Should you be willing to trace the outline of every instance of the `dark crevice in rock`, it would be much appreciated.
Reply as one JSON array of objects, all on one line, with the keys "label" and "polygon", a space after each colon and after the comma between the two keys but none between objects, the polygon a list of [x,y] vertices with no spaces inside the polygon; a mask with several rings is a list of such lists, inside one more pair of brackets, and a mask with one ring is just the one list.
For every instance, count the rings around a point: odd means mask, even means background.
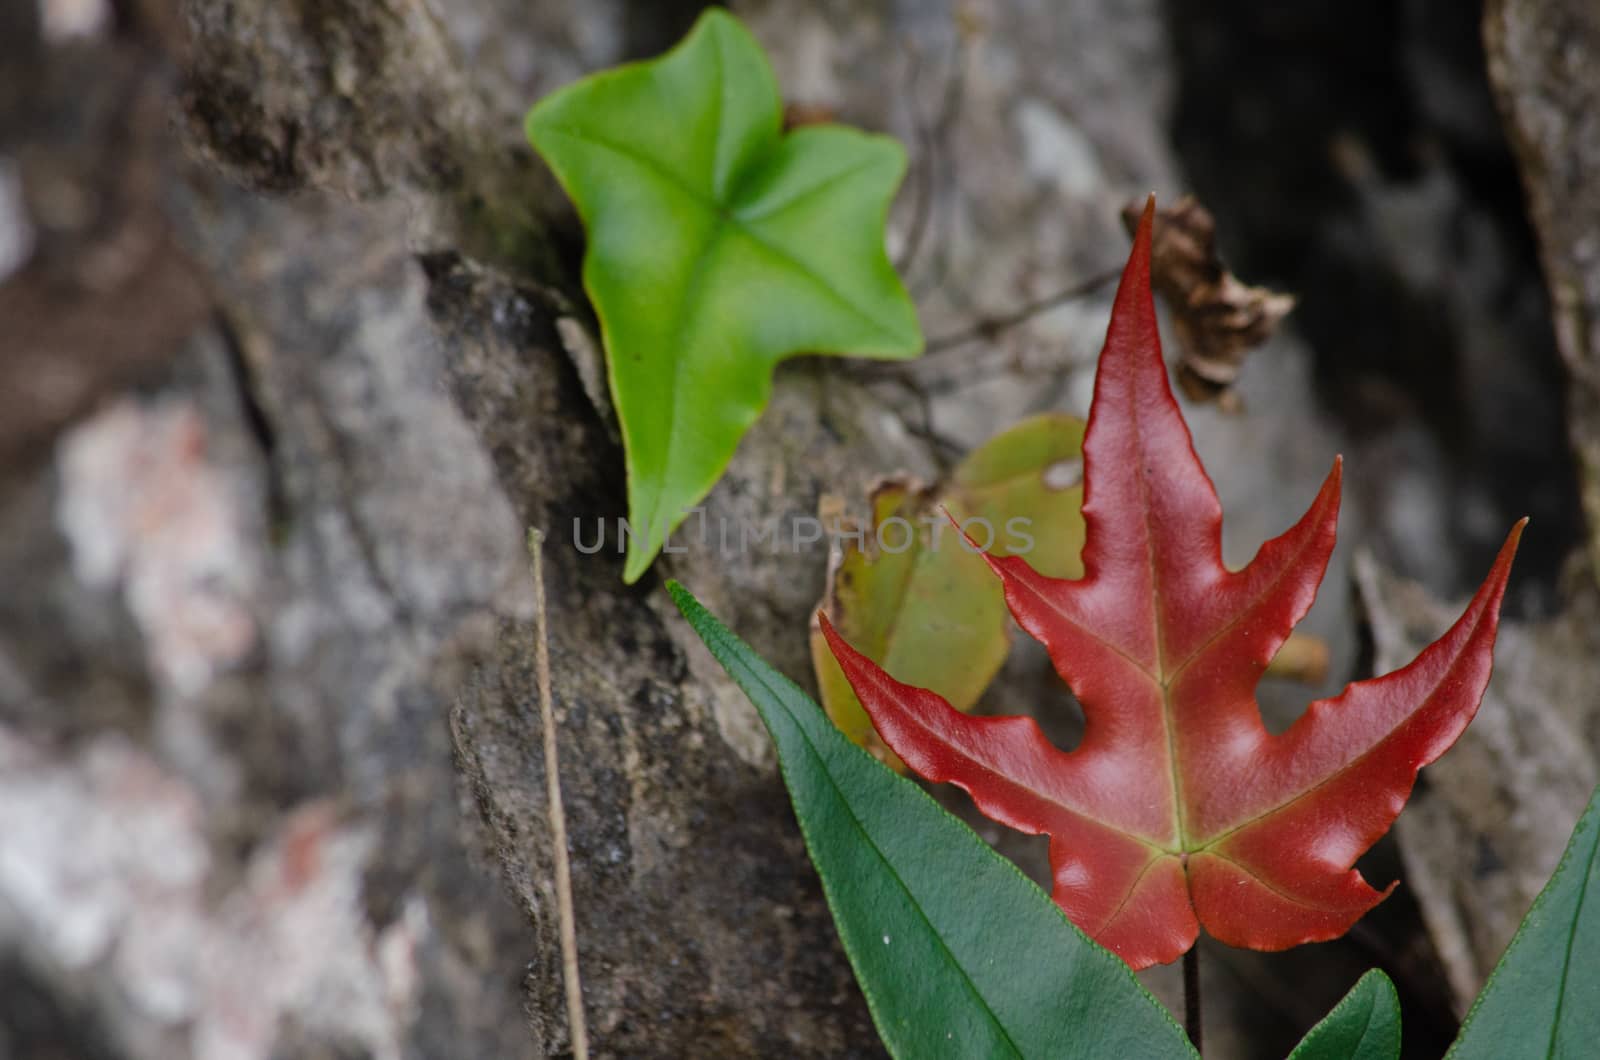
[{"label": "dark crevice in rock", "polygon": [[233,384],[246,430],[259,449],[265,470],[265,505],[269,528],[275,536],[281,535],[290,517],[289,504],[278,448],[277,431],[267,412],[259,390],[260,385],[243,345],[241,337],[230,316],[219,308],[212,316],[219,337],[224,361]]},{"label": "dark crevice in rock", "polygon": [[[571,360],[565,355],[548,358],[548,409],[561,409],[561,416],[538,416],[522,427],[538,436],[540,443],[553,448],[570,447],[580,437],[586,474],[548,483],[552,489],[537,496],[543,511],[519,511],[525,522],[544,527],[557,547],[568,547],[573,520],[620,516],[627,511],[622,449],[611,438],[593,407]],[[485,342],[496,332],[498,340],[521,350],[563,350],[554,320],[560,308],[539,289],[522,285],[452,251],[420,255],[419,262],[428,281],[427,308],[453,344],[467,338]],[[476,385],[482,378],[457,362],[449,373],[453,397],[467,419],[485,429],[493,424],[492,394]],[[517,448],[507,441],[487,447],[510,497],[521,497],[526,486],[517,480],[519,465]],[[493,319],[486,319],[480,310],[486,302],[493,304]],[[564,566],[557,563],[548,576],[562,579]],[[595,474],[592,468],[615,468],[615,475]]]},{"label": "dark crevice in rock", "polygon": [[75,1003],[68,994],[45,982],[13,955],[0,951],[0,1025],[0,1058],[20,1060],[118,1060],[126,1054],[112,1043],[96,1016],[92,1005]]},{"label": "dark crevice in rock", "polygon": [[1215,210],[1222,249],[1243,275],[1293,291],[1300,300],[1292,320],[1314,349],[1318,396],[1349,432],[1355,471],[1365,450],[1374,462],[1410,468],[1409,457],[1436,462],[1441,500],[1432,511],[1403,491],[1371,502],[1385,557],[1446,595],[1462,594],[1481,577],[1509,524],[1524,514],[1533,518],[1507,611],[1542,611],[1553,605],[1558,570],[1581,536],[1574,467],[1567,441],[1562,378],[1533,240],[1514,166],[1489,93],[1479,32],[1480,4],[1430,0],[1401,5],[1372,0],[1285,5],[1259,0],[1240,5],[1208,2],[1167,4],[1180,80],[1174,139],[1199,195]]}]

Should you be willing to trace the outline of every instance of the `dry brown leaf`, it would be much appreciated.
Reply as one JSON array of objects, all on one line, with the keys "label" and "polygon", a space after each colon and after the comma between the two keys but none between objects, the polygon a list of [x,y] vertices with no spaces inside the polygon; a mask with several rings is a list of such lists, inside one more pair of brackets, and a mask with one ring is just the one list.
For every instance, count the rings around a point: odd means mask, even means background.
[{"label": "dry brown leaf", "polygon": [[[1186,395],[1194,401],[1214,401],[1226,411],[1238,411],[1239,401],[1232,388],[1246,353],[1269,338],[1296,303],[1293,296],[1243,284],[1220,262],[1215,249],[1215,222],[1209,211],[1192,196],[1185,196],[1171,207],[1156,212],[1152,249],[1152,286],[1170,306],[1181,352],[1177,377]],[[1122,216],[1131,233],[1145,206],[1143,198],[1126,205]]]},{"label": "dry brown leaf", "polygon": [[784,106],[783,119],[783,128],[787,131],[806,126],[831,123],[838,120],[837,108],[829,104],[803,101],[787,101]]}]

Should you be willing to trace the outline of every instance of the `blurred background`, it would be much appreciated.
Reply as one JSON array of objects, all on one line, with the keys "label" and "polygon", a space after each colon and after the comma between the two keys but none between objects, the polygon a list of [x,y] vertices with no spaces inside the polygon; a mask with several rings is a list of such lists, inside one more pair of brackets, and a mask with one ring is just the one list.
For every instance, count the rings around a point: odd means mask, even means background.
[{"label": "blurred background", "polygon": [[[523,526],[546,528],[553,658],[589,1035],[601,1056],[881,1056],[802,848],[760,723],[675,617],[660,580],[677,576],[781,669],[812,687],[806,630],[827,572],[825,552],[665,556],[638,586],[621,585],[621,556],[573,549],[572,522],[625,515],[622,460],[579,273],[582,230],[520,131],[529,104],[585,73],[670,47],[704,6],[684,0],[13,0],[0,8],[0,950],[0,1059],[567,1055]],[[1306,631],[1325,642],[1331,664],[1316,682],[1266,681],[1260,698],[1273,728],[1346,681],[1401,664],[1450,622],[1515,519],[1532,516],[1507,601],[1494,685],[1468,736],[1421,780],[1413,806],[1361,868],[1399,891],[1345,939],[1276,956],[1205,945],[1209,1044],[1215,1056],[1279,1056],[1373,964],[1401,987],[1409,1055],[1436,1056],[1555,862],[1597,775],[1595,537],[1600,428],[1600,13],[1590,0],[1270,2],[1115,0],[751,0],[730,5],[767,48],[791,106],[900,137],[912,163],[889,224],[891,249],[918,304],[931,352],[901,367],[802,357],[780,368],[772,404],[707,502],[724,519],[794,518],[835,500],[861,511],[874,478],[904,471],[931,481],[997,430],[1041,410],[1086,413],[1111,291],[1085,283],[1126,257],[1122,207],[1154,190],[1164,207],[1191,193],[1213,215],[1220,257],[1242,281],[1294,296],[1295,309],[1212,399],[1185,403],[1197,445],[1225,503],[1227,558],[1239,564],[1301,513],[1337,452],[1347,459],[1340,547]],[[980,710],[1035,713],[1064,744],[1075,738],[1076,709],[1040,652],[1019,644]],[[1038,876],[1043,847],[972,818],[985,835]],[[1175,969],[1153,969],[1146,982],[1177,1007]]]}]

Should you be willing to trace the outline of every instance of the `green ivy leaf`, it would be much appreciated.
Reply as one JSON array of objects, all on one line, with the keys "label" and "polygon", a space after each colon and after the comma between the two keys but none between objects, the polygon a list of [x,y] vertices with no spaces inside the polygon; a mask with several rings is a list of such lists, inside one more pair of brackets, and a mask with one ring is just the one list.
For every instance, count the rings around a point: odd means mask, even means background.
[{"label": "green ivy leaf", "polygon": [[1398,996],[1392,983],[1383,972],[1374,969],[1367,972],[1333,1010],[1309,1032],[1289,1056],[1288,1060],[1398,1060],[1401,1048],[1401,1014]]},{"label": "green ivy leaf", "polygon": [[973,1057],[1083,1058],[1195,1056],[1181,1030],[1121,961],[1080,933],[1041,890],[912,782],[894,774],[846,739],[802,691],[761,659],[675,582],[667,587],[688,621],[757,708],[776,743],[785,782],[844,945],[884,1043],[893,1055],[918,1060]]},{"label": "green ivy leaf", "polygon": [[1592,1057],[1600,1037],[1600,978],[1595,975],[1595,955],[1600,952],[1600,792],[1597,788],[1574,831],[1558,868],[1534,903],[1467,1016],[1458,1037],[1446,1056],[1454,1060]]},{"label": "green ivy leaf", "polygon": [[646,570],[668,535],[720,477],[743,434],[767,405],[775,363],[796,352],[843,353],[886,358],[914,357],[923,347],[915,311],[886,254],[884,232],[888,205],[905,171],[905,152],[894,140],[838,126],[812,125],[784,135],[779,85],[758,43],[731,14],[711,8],[665,57],[592,75],[542,100],[527,116],[527,134],[574,201],[588,233],[583,281],[599,315],[611,389],[626,449],[631,540],[624,578],[631,583]]}]

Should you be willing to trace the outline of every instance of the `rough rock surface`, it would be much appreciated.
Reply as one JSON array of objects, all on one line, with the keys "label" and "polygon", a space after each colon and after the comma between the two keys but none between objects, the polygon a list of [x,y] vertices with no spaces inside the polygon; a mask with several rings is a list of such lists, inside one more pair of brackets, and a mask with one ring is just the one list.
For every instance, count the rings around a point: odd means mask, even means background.
[{"label": "rough rock surface", "polygon": [[1468,593],[1484,575],[1510,524],[1524,515],[1533,519],[1508,599],[1512,613],[1547,614],[1559,605],[1558,572],[1583,535],[1564,417],[1565,381],[1518,174],[1486,77],[1478,4],[1453,0],[1363,0],[1285,5],[1268,0],[1169,4],[1179,85],[1174,140],[1196,190],[1217,217],[1219,247],[1243,279],[1295,293],[1298,301],[1290,320],[1311,351],[1316,403],[1345,427],[1347,488],[1362,499],[1376,557],[1448,599]]},{"label": "rough rock surface", "polygon": [[[629,589],[613,546],[588,556],[573,541],[624,514],[622,467],[577,278],[579,232],[553,184],[521,139],[520,114],[534,98],[584,72],[670,45],[700,5],[641,0],[222,2],[44,0],[0,15],[0,602],[0,1057],[557,1056],[568,1050],[522,527],[545,527],[556,708],[589,1036],[602,1056],[868,1056],[882,1053],[835,938],[755,714],[676,618],[656,579],[678,576],[782,669],[808,683],[807,617],[823,586],[824,550],[690,548]],[[890,228],[931,336],[949,335],[1119,263],[1126,248],[1117,213],[1132,195],[1185,190],[1167,132],[1176,85],[1169,14],[1158,3],[749,3],[734,4],[773,53],[786,94],[903,138],[917,161]],[[859,499],[878,473],[936,474],[959,452],[1032,411],[1085,411],[1110,292],[1103,291],[900,369],[805,358],[780,369],[774,400],[706,504],[713,525],[754,526],[813,514],[823,492]],[[1226,508],[1230,561],[1294,520],[1339,446],[1339,429],[1313,403],[1312,351],[1290,331],[1251,357],[1240,381],[1246,416],[1194,410],[1194,433]],[[1374,943],[1396,928],[1315,953],[1326,978],[1286,991],[1285,960],[1207,950],[1213,1043],[1229,1055],[1280,1055],[1376,955],[1396,968],[1414,959]],[[1039,652],[1017,651],[986,707],[1060,712],[1053,732],[1072,740],[1071,708]],[[1340,565],[1309,621],[1336,649],[1331,691],[1358,656]],[[1303,688],[1263,694],[1280,721],[1308,698]],[[1036,867],[1037,843],[985,832]],[[1358,496],[1345,517],[1347,539],[1370,525]],[[1170,968],[1149,981],[1175,1003]]]},{"label": "rough rock surface", "polygon": [[[1468,1007],[1555,865],[1600,773],[1600,718],[1593,695],[1597,605],[1594,583],[1600,522],[1600,327],[1600,199],[1587,176],[1600,164],[1600,70],[1592,60],[1600,51],[1600,11],[1592,5],[1535,0],[1497,0],[1488,4],[1483,23],[1489,71],[1518,162],[1540,248],[1557,344],[1567,369],[1567,422],[1580,467],[1580,490],[1589,524],[1589,561],[1572,565],[1548,618],[1504,623],[1497,646],[1496,669],[1481,712],[1455,749],[1427,772],[1396,832],[1408,876],[1447,972],[1458,1012]],[[1401,664],[1448,626],[1456,612],[1368,559],[1358,565],[1359,584],[1376,642],[1378,670]]]},{"label": "rough rock surface", "polygon": [[[1592,693],[1594,660],[1600,653],[1600,597],[1585,576],[1560,616],[1540,622],[1503,623],[1496,645],[1495,671],[1478,715],[1449,754],[1429,768],[1395,830],[1407,871],[1462,1015],[1487,978],[1533,900],[1551,875],[1600,775],[1600,708]],[[1359,584],[1377,647],[1376,669],[1385,671],[1407,663],[1456,619],[1462,607],[1440,605],[1421,586],[1386,573],[1367,555],[1356,563]]]},{"label": "rough rock surface", "polygon": [[1600,53],[1600,11],[1595,5],[1544,0],[1490,0],[1483,20],[1489,67],[1510,140],[1516,152],[1531,213],[1538,232],[1556,339],[1569,373],[1569,417],[1572,440],[1582,468],[1581,494],[1591,531],[1591,564],[1600,572],[1600,442],[1600,191],[1591,177],[1600,167],[1600,75],[1593,58]]}]

